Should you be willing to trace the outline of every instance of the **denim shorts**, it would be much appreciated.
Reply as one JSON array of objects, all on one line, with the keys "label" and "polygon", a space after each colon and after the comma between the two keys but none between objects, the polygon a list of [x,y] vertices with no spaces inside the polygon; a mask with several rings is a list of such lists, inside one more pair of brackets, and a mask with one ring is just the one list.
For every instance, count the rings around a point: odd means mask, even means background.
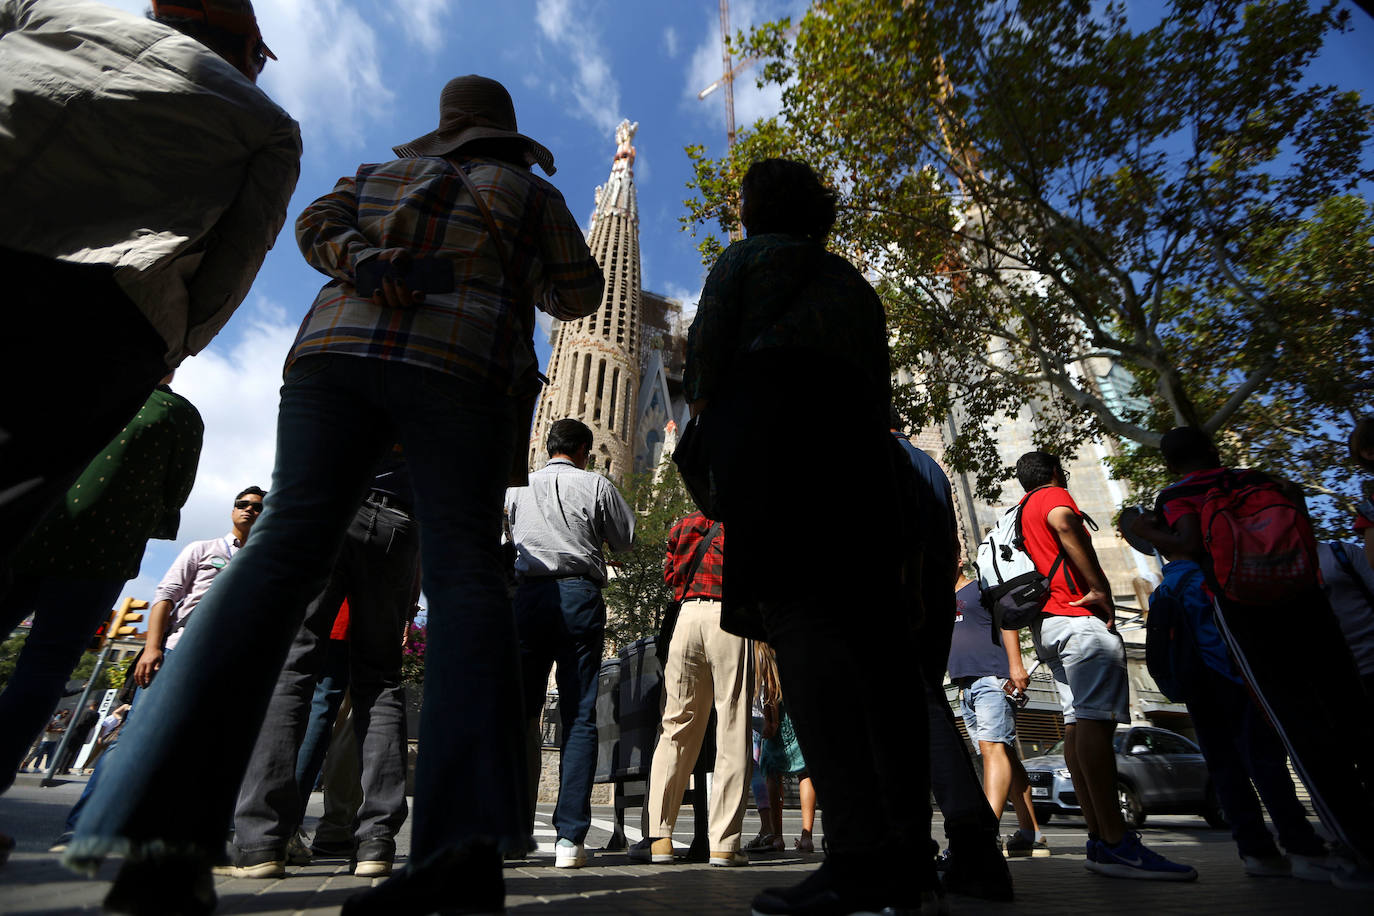
[{"label": "denim shorts", "polygon": [[967,681],[961,678],[961,702],[963,721],[970,737],[979,753],[978,742],[1001,743],[1013,746],[1016,740],[1015,709],[1002,688],[1003,678],[995,676],[987,676]]},{"label": "denim shorts", "polygon": [[1128,684],[1124,643],[1119,633],[1094,616],[1069,616],[1042,614],[1031,626],[1037,656],[1052,669],[1066,725],[1081,719],[1129,723]]}]

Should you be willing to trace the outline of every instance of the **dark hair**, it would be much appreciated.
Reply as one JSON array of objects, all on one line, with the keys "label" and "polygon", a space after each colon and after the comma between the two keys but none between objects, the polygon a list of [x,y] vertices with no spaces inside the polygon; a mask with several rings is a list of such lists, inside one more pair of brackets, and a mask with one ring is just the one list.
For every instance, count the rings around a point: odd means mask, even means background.
[{"label": "dark hair", "polygon": [[778,233],[804,237],[817,243],[822,242],[832,226],[836,218],[835,194],[824,186],[810,165],[797,161],[773,158],[760,161],[750,166],[741,184],[742,207],[741,220],[748,234]]},{"label": "dark hair", "polygon": [[1167,464],[1172,468],[1184,470],[1193,470],[1219,463],[1216,449],[1211,439],[1204,431],[1192,426],[1175,427],[1165,433],[1161,440],[1160,449]]},{"label": "dark hair", "polygon": [[1351,458],[1358,466],[1367,471],[1374,472],[1374,461],[1364,457],[1360,454],[1361,450],[1374,450],[1374,416],[1366,415],[1358,419],[1349,439],[1349,448]]},{"label": "dark hair", "polygon": [[240,499],[247,495],[256,495],[264,499],[266,495],[266,491],[255,485],[246,488],[236,495],[235,500]]},{"label": "dark hair", "polygon": [[903,421],[896,404],[889,406],[889,428],[895,430],[901,431],[903,427]]},{"label": "dark hair", "polygon": [[546,441],[548,455],[552,456],[556,454],[573,455],[584,445],[590,450],[593,442],[593,434],[591,429],[579,420],[568,418],[555,421],[550,427]]},{"label": "dark hair", "polygon": [[1015,467],[1015,474],[1023,489],[1028,492],[1052,482],[1056,472],[1062,473],[1063,469],[1059,457],[1043,451],[1032,451],[1022,455],[1018,460]]}]

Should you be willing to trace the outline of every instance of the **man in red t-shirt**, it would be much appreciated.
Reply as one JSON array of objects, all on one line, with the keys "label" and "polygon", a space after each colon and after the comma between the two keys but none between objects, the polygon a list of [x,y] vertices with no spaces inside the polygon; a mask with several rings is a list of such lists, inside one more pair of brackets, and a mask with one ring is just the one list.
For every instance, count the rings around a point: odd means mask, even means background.
[{"label": "man in red t-shirt", "polygon": [[1067,489],[1067,474],[1057,456],[1035,450],[1020,457],[1016,466],[1017,479],[1028,493],[1022,502],[1022,530],[1026,550],[1041,574],[1050,577],[1050,594],[1042,612],[1030,628],[1037,654],[1053,671],[1065,721],[1064,755],[1088,830],[1086,868],[1108,876],[1156,880],[1190,881],[1198,877],[1194,868],[1171,862],[1143,846],[1138,833],[1126,830],[1117,801],[1117,773],[1113,739],[1117,723],[1129,723],[1128,688],[1124,644],[1114,625],[1114,608],[1110,587],[1095,553],[1083,516]]}]

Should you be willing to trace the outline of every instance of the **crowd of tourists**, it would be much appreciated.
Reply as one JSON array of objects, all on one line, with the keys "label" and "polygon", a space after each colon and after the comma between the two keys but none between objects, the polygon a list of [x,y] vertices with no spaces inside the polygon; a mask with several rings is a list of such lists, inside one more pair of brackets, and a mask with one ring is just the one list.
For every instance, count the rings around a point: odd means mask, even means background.
[{"label": "crowd of tourists", "polygon": [[[596,679],[605,649],[607,557],[633,544],[636,517],[608,478],[589,469],[594,433],[576,417],[551,424],[542,469],[524,467],[540,376],[532,343],[536,309],[569,321],[597,310],[605,280],[561,194],[532,168],[554,173],[553,153],[518,130],[512,96],[495,80],[464,75],[442,87],[439,125],[314,199],[294,223],[301,256],[326,277],[285,360],[271,491],[250,484],[230,498],[229,530],[185,546],[159,585],[121,719],[54,848],[68,867],[91,874],[108,855],[124,859],[104,906],[125,913],[211,913],[217,904],[212,873],[275,879],[311,857],[345,857],[357,876],[387,879],[345,901],[345,914],[501,911],[504,861],[533,850],[539,719],[552,673],[562,721],[554,867],[584,866],[597,754]],[[990,560],[962,554],[948,478],[905,434],[894,410],[884,305],[852,263],[825,250],[836,199],[806,163],[773,158],[752,164],[739,187],[745,236],[711,268],[690,330],[683,383],[691,414],[676,459],[699,510],[678,521],[664,547],[675,611],[664,644],[661,722],[648,779],[648,836],[629,850],[630,862],[673,863],[676,816],[714,711],[716,755],[708,808],[709,865],[734,868],[782,847],[782,787],[797,778],[804,821],[794,849],[826,856],[803,882],[758,893],[754,914],[946,913],[952,895],[1012,899],[1007,857],[1050,855],[1015,748],[1015,702],[1029,685],[1020,631],[1052,674],[1065,722],[1065,757],[1086,826],[1083,864],[1104,877],[1190,881],[1198,872],[1148,848],[1118,810],[1113,733],[1129,716],[1125,652],[1112,591],[1059,457],[1030,451],[1015,464],[1023,496],[985,543]],[[173,371],[230,321],[280,230],[300,171],[298,125],[254,85],[272,54],[247,0],[153,0],[146,19],[80,0],[0,0],[0,170],[6,190],[0,264],[14,278],[6,316],[13,339],[62,342],[64,375],[79,395],[58,411],[44,397],[7,397],[0,411],[0,630],[33,616],[29,639],[0,704],[0,779],[7,788],[36,740],[44,763],[56,753],[53,711],[82,649],[153,538],[174,538],[198,461],[204,425],[194,407],[170,388]],[[1191,713],[1246,872],[1368,889],[1374,882],[1372,732],[1347,727],[1346,706],[1312,699],[1314,673],[1334,696],[1366,696],[1374,674],[1368,555],[1374,554],[1374,508],[1366,498],[1356,525],[1366,549],[1316,545],[1299,492],[1273,476],[1226,467],[1206,434],[1185,426],[1165,434],[1160,451],[1174,479],[1152,510],[1123,516],[1122,533],[1168,561],[1151,612],[1177,621],[1161,650]],[[420,745],[409,810],[401,654],[421,588],[429,601]],[[776,419],[800,401],[816,440],[844,448],[845,474],[776,451]],[[51,371],[49,347],[14,347],[0,366],[6,392],[28,391]],[[1351,459],[1374,472],[1374,421],[1362,420],[1351,439]],[[309,795],[322,780],[327,810],[312,839],[303,830]],[[1285,756],[1309,790],[1324,836],[1298,806]],[[983,779],[945,697],[948,671]],[[751,784],[761,819],[757,837],[742,840]],[[395,870],[397,832],[411,818],[409,861]],[[824,562],[798,569],[798,554],[823,542]],[[943,815],[945,844],[931,837],[932,794]],[[1019,829],[1000,837],[999,818],[1010,800]],[[915,716],[905,700],[915,682],[926,701]]]}]

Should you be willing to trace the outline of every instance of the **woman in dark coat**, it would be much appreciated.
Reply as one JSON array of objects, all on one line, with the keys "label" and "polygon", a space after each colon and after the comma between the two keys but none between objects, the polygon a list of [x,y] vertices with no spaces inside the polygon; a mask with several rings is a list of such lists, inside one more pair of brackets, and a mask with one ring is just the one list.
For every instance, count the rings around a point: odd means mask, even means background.
[{"label": "woman in dark coat", "polygon": [[753,901],[755,914],[894,908],[914,911],[935,905],[934,862],[923,857],[930,819],[925,717],[904,702],[921,681],[915,658],[911,570],[920,560],[909,529],[916,522],[900,474],[909,466],[888,432],[890,378],[884,310],[873,288],[847,260],[824,249],[824,239],[835,219],[834,197],[805,163],[773,159],[752,165],[741,186],[741,214],[748,238],[729,246],[709,274],[689,336],[684,382],[693,410],[709,422],[721,515],[731,526],[731,550],[725,561],[722,628],[752,638],[766,639],[775,649],[787,704],[823,810],[829,855],[821,869],[796,888],[766,890]]}]

